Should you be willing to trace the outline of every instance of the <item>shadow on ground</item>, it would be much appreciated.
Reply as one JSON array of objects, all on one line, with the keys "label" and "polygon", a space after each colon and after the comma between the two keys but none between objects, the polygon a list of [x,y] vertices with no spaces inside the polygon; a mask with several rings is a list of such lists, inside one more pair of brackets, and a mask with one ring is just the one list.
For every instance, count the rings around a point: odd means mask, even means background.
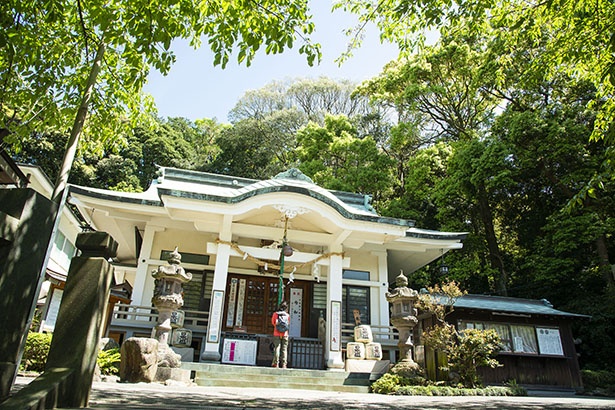
[{"label": "shadow on ground", "polygon": [[[176,385],[168,386],[157,384],[94,383],[90,396],[89,409],[171,409],[175,410],[204,409],[218,410],[223,409],[338,409],[374,410],[395,409],[440,409],[444,410],[467,409],[528,410],[547,409],[564,410],[615,409],[615,400],[574,396],[566,397],[452,397],[401,396],[278,389],[258,389],[247,386],[243,388],[220,388]],[[17,390],[29,381],[24,379],[18,381],[13,391]]]}]

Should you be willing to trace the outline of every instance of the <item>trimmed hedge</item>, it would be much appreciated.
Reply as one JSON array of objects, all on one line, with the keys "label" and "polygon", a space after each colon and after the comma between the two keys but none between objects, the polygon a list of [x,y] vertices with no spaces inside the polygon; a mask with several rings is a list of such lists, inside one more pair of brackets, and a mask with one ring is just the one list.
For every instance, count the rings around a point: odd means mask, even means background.
[{"label": "trimmed hedge", "polygon": [[527,392],[521,388],[505,386],[490,386],[482,388],[459,388],[447,386],[400,386],[394,394],[399,395],[424,396],[522,396],[527,395]]},{"label": "trimmed hedge", "polygon": [[595,371],[591,370],[582,370],[581,372],[585,393],[598,396],[608,396],[612,397],[615,396],[615,372],[604,370]]},{"label": "trimmed hedge", "polygon": [[[45,366],[49,351],[53,334],[46,333],[29,332],[27,337],[23,356],[20,365],[20,371],[41,373],[45,370]],[[120,352],[118,348],[114,348],[106,351],[103,350],[98,353],[97,362],[103,375],[115,375],[119,374]]]},{"label": "trimmed hedge", "polygon": [[527,391],[522,387],[513,382],[511,382],[505,386],[491,386],[480,388],[466,388],[449,386],[442,384],[434,384],[422,378],[411,379],[394,373],[386,373],[371,385],[372,392],[379,394],[405,395],[420,396],[523,396],[527,395]]}]

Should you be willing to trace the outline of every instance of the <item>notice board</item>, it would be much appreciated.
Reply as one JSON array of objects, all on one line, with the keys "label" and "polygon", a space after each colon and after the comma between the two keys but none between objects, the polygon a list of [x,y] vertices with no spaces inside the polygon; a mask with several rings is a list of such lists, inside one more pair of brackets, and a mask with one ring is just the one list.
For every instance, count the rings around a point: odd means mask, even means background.
[{"label": "notice board", "polygon": [[224,342],[221,362],[229,364],[256,365],[257,349],[258,342],[254,340],[225,339]]}]

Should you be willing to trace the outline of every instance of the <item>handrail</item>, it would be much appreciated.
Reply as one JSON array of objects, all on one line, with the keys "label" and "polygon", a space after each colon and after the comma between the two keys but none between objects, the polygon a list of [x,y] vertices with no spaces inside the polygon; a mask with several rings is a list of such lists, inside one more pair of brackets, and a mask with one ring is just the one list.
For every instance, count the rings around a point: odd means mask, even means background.
[{"label": "handrail", "polygon": [[[386,346],[396,346],[399,342],[399,335],[397,331],[393,326],[385,325],[370,325],[373,341]],[[346,343],[354,341],[354,329],[356,325],[352,323],[342,323],[342,342]]]},{"label": "handrail", "polygon": [[[134,305],[129,304],[117,303],[114,308],[112,325],[120,325],[136,327],[152,327],[158,318],[158,313],[156,308],[152,306]],[[397,331],[393,326],[385,325],[369,325],[371,329],[374,342],[380,343],[384,346],[397,346],[399,339],[399,335]],[[205,311],[182,309],[185,314],[184,323],[184,327],[193,330],[206,330],[208,324],[209,312]],[[354,341],[354,330],[355,324],[351,323],[342,323],[342,342],[346,343],[350,341]]]},{"label": "handrail", "polygon": [[[114,306],[112,325],[124,325],[136,327],[151,327],[158,319],[158,312],[156,308],[152,306],[134,305],[119,303]],[[210,312],[185,309],[181,309],[185,314],[183,326],[188,329],[205,330],[207,326]]]}]

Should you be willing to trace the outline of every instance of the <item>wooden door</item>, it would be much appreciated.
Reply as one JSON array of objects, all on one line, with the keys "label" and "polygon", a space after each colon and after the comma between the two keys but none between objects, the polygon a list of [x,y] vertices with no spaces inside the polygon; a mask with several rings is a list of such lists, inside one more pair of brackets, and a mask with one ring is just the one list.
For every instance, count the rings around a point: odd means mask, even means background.
[{"label": "wooden door", "polygon": [[[271,317],[277,308],[279,279],[274,277],[268,277],[237,275],[229,275],[229,279],[227,285],[227,295],[235,294],[237,301],[235,302],[235,297],[227,296],[225,304],[225,318],[229,318],[229,304],[231,311],[231,315],[234,319],[227,320],[225,324],[225,330],[229,331],[239,324],[249,333],[260,334],[272,334],[273,330],[271,323]],[[284,299],[288,301],[291,287],[299,287],[304,289],[303,294],[305,299],[307,292],[307,288],[304,283],[300,283],[295,282],[286,287]],[[307,302],[302,304],[307,307]],[[232,288],[234,282],[235,289]],[[233,322],[233,326],[228,325]]]}]

